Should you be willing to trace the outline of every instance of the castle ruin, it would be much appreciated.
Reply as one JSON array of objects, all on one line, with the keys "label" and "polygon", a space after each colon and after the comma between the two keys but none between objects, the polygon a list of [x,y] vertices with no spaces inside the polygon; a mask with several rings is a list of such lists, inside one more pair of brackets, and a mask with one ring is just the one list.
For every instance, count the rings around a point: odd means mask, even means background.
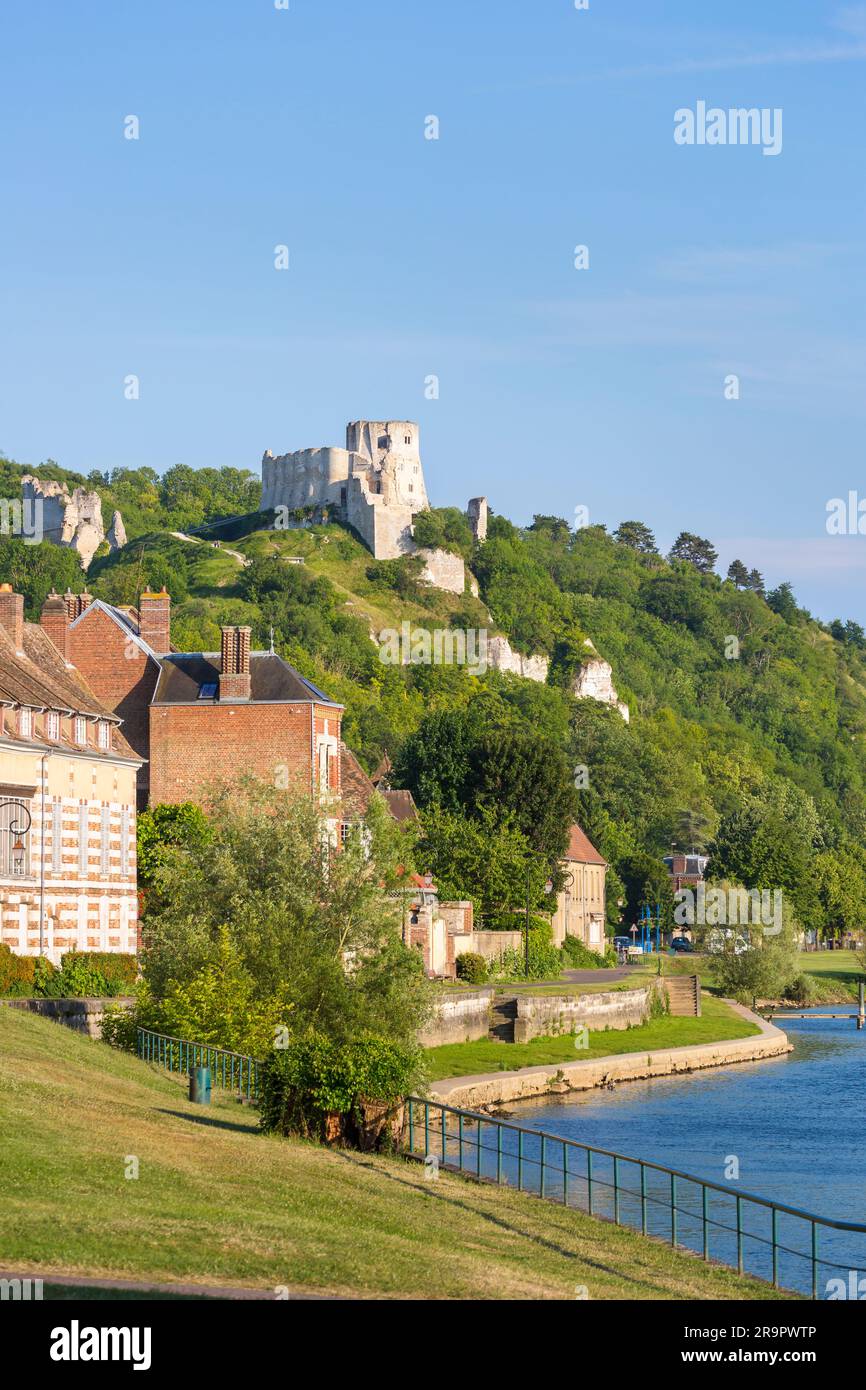
[{"label": "castle ruin", "polygon": [[310,509],[327,512],[352,526],[377,559],[389,559],[413,552],[412,516],[429,508],[419,450],[419,425],[409,421],[354,421],[346,426],[346,448],[326,447],[299,450],[275,457],[268,449],[262,458],[262,510],[285,508],[290,512]]}]

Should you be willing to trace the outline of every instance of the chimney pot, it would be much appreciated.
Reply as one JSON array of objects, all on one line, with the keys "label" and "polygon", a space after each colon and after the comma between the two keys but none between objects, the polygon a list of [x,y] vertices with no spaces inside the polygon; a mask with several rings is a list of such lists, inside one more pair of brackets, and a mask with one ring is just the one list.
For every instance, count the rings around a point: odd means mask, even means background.
[{"label": "chimney pot", "polygon": [[164,587],[160,592],[147,591],[141,594],[139,602],[139,636],[159,655],[167,654],[171,649],[170,632],[171,604],[170,596]]},{"label": "chimney pot", "polygon": [[249,701],[251,693],[250,648],[251,628],[247,626],[224,626],[221,630],[221,666],[219,688],[219,699],[227,701]]}]

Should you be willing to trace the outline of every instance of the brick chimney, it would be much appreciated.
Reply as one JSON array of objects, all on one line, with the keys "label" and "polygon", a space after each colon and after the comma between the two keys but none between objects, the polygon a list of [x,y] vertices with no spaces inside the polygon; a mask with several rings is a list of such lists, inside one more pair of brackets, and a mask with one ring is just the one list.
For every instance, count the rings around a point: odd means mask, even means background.
[{"label": "brick chimney", "polygon": [[250,646],[251,628],[247,626],[224,626],[221,630],[222,635],[221,650],[221,669],[219,685],[219,700],[224,701],[249,701],[251,692],[250,659]]},{"label": "brick chimney", "polygon": [[16,652],[23,653],[23,637],[24,619],[23,596],[14,592],[11,584],[3,582],[0,586],[0,625],[12,642]]},{"label": "brick chimney", "polygon": [[65,662],[69,663],[71,646],[70,633],[71,620],[76,615],[70,612],[69,598],[75,603],[75,597],[69,592],[66,597],[59,596],[52,588],[41,609],[40,624],[50,638]]},{"label": "brick chimney", "polygon": [[139,636],[159,655],[167,654],[171,649],[170,632],[171,601],[170,597],[164,586],[160,592],[142,592],[139,603]]}]

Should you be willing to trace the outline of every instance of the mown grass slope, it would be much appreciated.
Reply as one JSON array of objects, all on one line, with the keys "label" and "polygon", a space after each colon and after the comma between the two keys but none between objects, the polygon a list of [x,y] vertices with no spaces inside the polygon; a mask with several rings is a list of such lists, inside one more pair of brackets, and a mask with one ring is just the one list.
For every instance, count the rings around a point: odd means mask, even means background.
[{"label": "mown grass slope", "polygon": [[[366,1297],[573,1299],[580,1285],[595,1299],[771,1298],[773,1290],[637,1235],[524,1195],[441,1174],[437,1183],[425,1181],[423,1169],[404,1160],[333,1151],[259,1135],[254,1112],[235,1103],[219,1102],[206,1111],[189,1103],[178,1080],[152,1071],[136,1059],[12,1008],[0,1007],[0,1117],[4,1138],[0,1158],[0,1267],[23,1271],[274,1289],[279,1286]],[[132,1156],[139,1161],[138,1179],[125,1178]]]}]

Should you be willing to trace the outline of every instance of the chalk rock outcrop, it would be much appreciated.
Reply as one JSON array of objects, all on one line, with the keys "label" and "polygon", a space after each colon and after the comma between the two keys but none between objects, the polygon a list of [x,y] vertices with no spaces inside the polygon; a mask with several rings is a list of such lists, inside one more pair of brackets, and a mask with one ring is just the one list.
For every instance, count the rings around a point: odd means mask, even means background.
[{"label": "chalk rock outcrop", "polygon": [[541,655],[524,656],[514,650],[505,636],[492,636],[488,642],[488,662],[493,669],[513,674],[544,683],[547,678],[549,667],[548,657]]},{"label": "chalk rock outcrop", "polygon": [[112,550],[118,550],[127,541],[121,514],[115,510],[108,534],[104,528],[101,499],[97,492],[79,486],[70,494],[65,484],[53,481],[42,481],[32,475],[24,475],[21,481],[23,502],[32,508],[43,538],[59,545],[75,549],[79,555],[83,569],[87,569],[99,545],[106,539]]},{"label": "chalk rock outcrop", "polygon": [[464,593],[466,585],[466,572],[463,558],[459,555],[443,549],[420,548],[417,553],[424,561],[425,566],[421,578],[427,583],[445,591],[460,595]]},{"label": "chalk rock outcrop", "polygon": [[572,681],[572,693],[577,698],[587,698],[615,706],[625,722],[629,722],[630,714],[628,705],[619,700],[612,678],[612,669],[609,663],[598,656],[591,642],[586,643],[594,655],[584,662]]}]

